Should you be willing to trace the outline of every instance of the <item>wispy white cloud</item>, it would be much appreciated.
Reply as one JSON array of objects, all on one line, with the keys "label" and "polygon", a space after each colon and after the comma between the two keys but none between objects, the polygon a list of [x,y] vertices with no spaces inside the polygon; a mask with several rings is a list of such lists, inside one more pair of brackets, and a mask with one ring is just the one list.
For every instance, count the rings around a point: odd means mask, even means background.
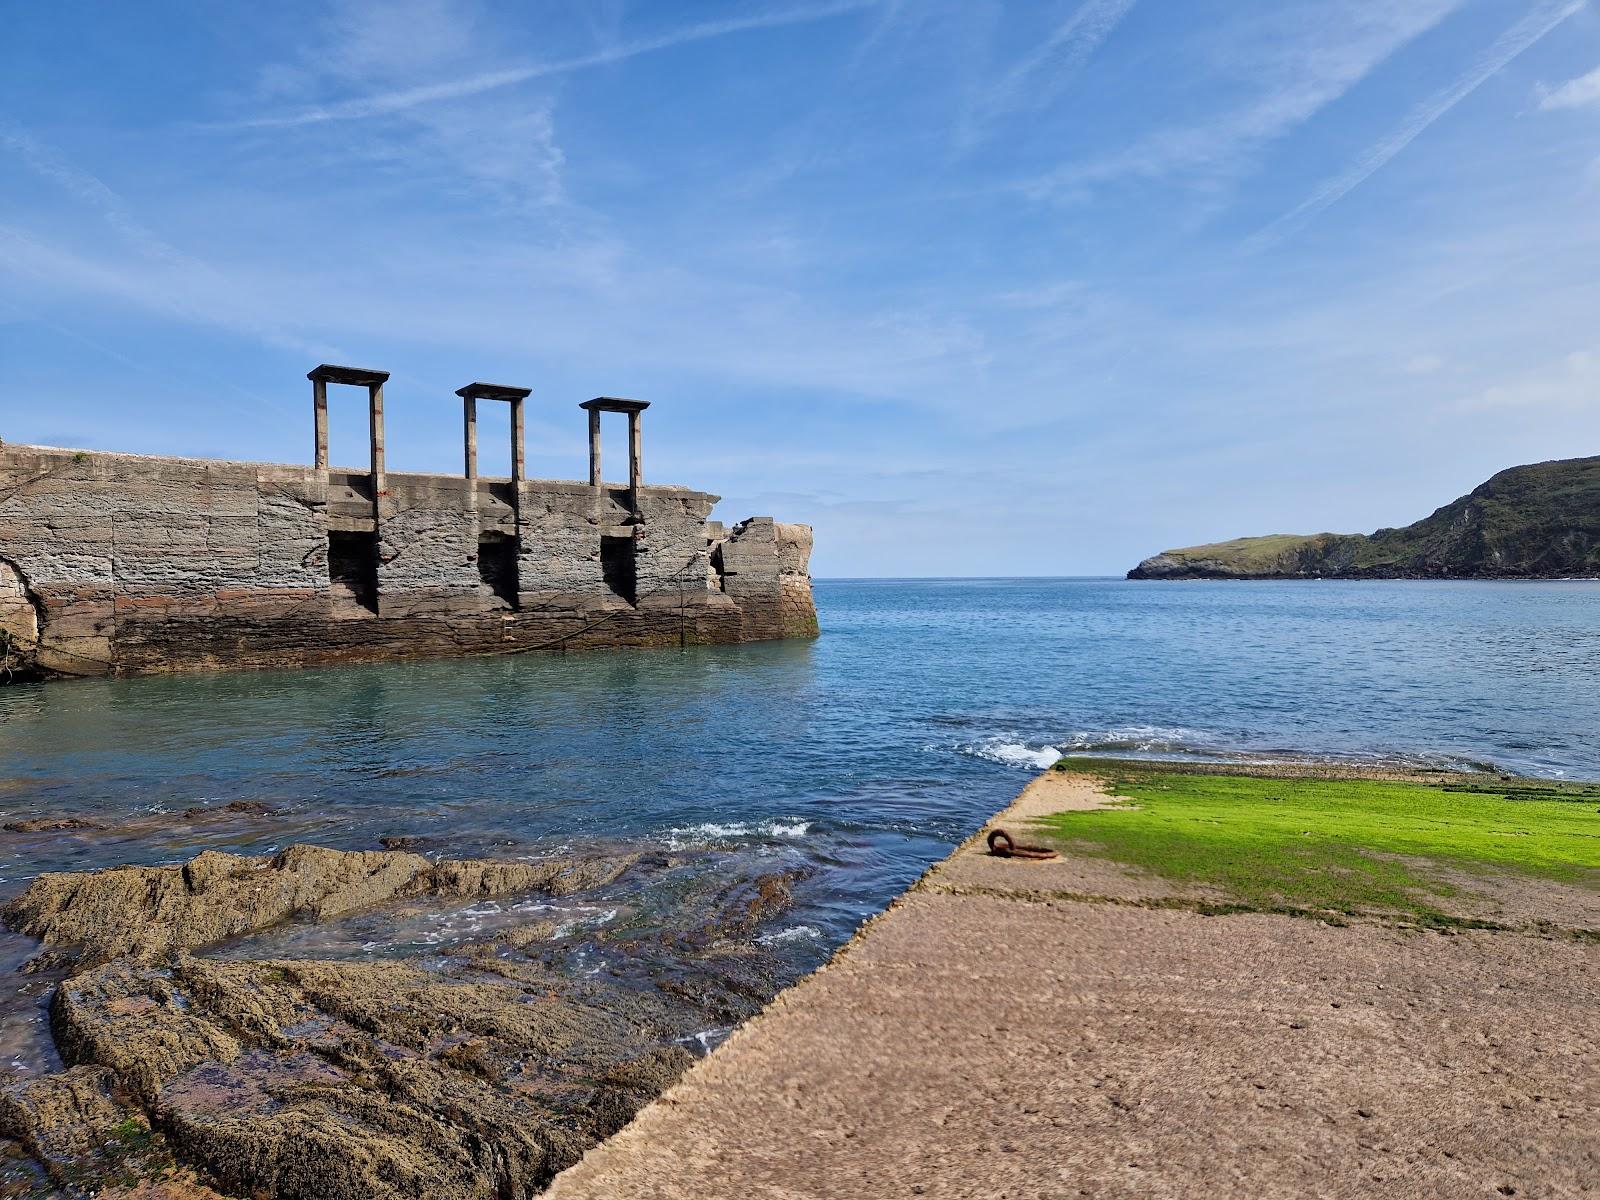
[{"label": "wispy white cloud", "polygon": [[[217,287],[213,296],[222,303],[203,306],[186,304],[172,294],[150,293],[143,284],[149,271],[119,269],[54,247],[14,227],[0,224],[0,274],[32,279],[37,295],[50,288],[61,288],[73,294],[108,299],[130,307],[147,308],[181,320],[223,328],[305,355],[309,345],[253,320],[241,320],[238,311],[225,305],[226,286]],[[167,363],[158,367],[130,356],[62,324],[30,312],[28,319],[127,367],[162,381],[163,390],[173,394],[172,379],[189,373],[182,364]],[[230,380],[217,381],[192,379],[193,386],[204,386],[208,394],[256,418],[263,407],[288,415],[279,404]],[[153,267],[157,274],[185,269],[186,260],[174,252]],[[67,179],[77,183],[81,174],[67,166]],[[208,283],[222,283],[214,274],[207,274]],[[47,160],[55,166],[66,166],[53,156]],[[107,190],[105,199],[114,204],[115,195]],[[226,395],[234,392],[247,403]]]},{"label": "wispy white cloud", "polygon": [[1086,0],[1033,50],[982,91],[967,114],[957,140],[969,145],[980,137],[985,126],[1008,113],[1024,108],[1042,108],[1051,102],[1085,66],[1132,9],[1137,0]]},{"label": "wispy white cloud", "polygon": [[152,257],[174,260],[180,257],[175,249],[134,218],[121,198],[98,177],[73,165],[52,148],[41,143],[17,126],[0,123],[0,150],[12,155],[34,174],[96,211],[105,223],[138,249]]},{"label": "wispy white cloud", "polygon": [[1448,364],[1443,358],[1435,354],[1419,354],[1411,357],[1402,365],[1401,369],[1405,374],[1413,376],[1423,376],[1435,374],[1445,369]]},{"label": "wispy white cloud", "polygon": [[1398,127],[1375,144],[1345,170],[1328,181],[1304,201],[1250,238],[1252,248],[1267,247],[1296,232],[1373,176],[1453,108],[1544,37],[1587,6],[1588,0],[1545,0],[1499,36],[1460,76],[1412,109]]},{"label": "wispy white cloud", "polygon": [[919,4],[914,0],[880,0],[875,17],[865,35],[857,44],[851,55],[851,67],[858,67],[875,55],[889,38],[909,24],[921,24],[929,19],[932,11],[925,5]]},{"label": "wispy white cloud", "polygon": [[[553,87],[491,90],[461,97],[456,103],[422,104],[395,111],[394,120],[376,125],[345,122],[328,123],[298,143],[337,172],[355,162],[372,166],[376,177],[405,188],[410,195],[459,195],[469,191],[478,211],[550,217],[566,206],[566,155],[557,137],[556,100]],[[314,45],[282,61],[269,61],[258,67],[253,99],[296,108],[327,94],[374,96],[393,93],[403,81],[469,76],[500,57],[516,29],[497,23],[474,0],[335,0],[315,31]],[[579,13],[573,22],[587,38],[612,36],[598,11]],[[258,142],[254,153],[270,159],[272,147]]]},{"label": "wispy white cloud", "polygon": [[22,228],[0,224],[0,272],[29,279],[36,296],[57,292],[121,304],[131,309],[148,311],[188,324],[228,330],[257,342],[308,357],[322,355],[329,347],[291,333],[242,293],[238,281],[194,260],[177,254],[160,262],[142,258],[134,262],[62,246]]},{"label": "wispy white cloud", "polygon": [[482,73],[466,78],[373,94],[331,104],[308,107],[292,113],[259,116],[216,126],[226,128],[285,128],[385,116],[439,102],[456,100],[519,85],[533,80],[611,64],[684,45],[735,34],[830,19],[875,7],[881,0],[835,0],[831,3],[771,11],[694,25],[655,37],[616,43],[584,55]]},{"label": "wispy white cloud", "polygon": [[1556,361],[1495,384],[1464,400],[1461,407],[1471,410],[1548,408],[1569,409],[1593,404],[1600,387],[1600,347],[1572,351]]},{"label": "wispy white cloud", "polygon": [[1546,91],[1541,95],[1540,108],[1546,111],[1581,107],[1600,104],[1600,67],[1592,71],[1555,88]]},{"label": "wispy white cloud", "polygon": [[550,209],[566,202],[565,178],[566,154],[558,140],[553,99],[547,98],[528,100],[485,97],[465,111],[449,107],[411,113],[415,127],[393,142],[392,153],[407,164],[413,178],[436,178],[451,181],[455,186],[468,185],[500,208],[511,212]]},{"label": "wispy white cloud", "polygon": [[563,359],[595,371],[615,369],[620,345],[633,371],[693,372],[758,384],[894,399],[910,388],[934,389],[980,370],[987,353],[983,334],[963,314],[916,306],[824,304],[772,284],[709,274],[675,265],[654,254],[605,246],[551,250],[495,244],[476,253],[461,247],[414,251],[388,269],[385,286],[351,306],[344,286],[349,262],[285,263],[268,256],[242,257],[222,272],[159,264],[62,244],[34,231],[0,225],[0,274],[24,278],[36,296],[125,307],[195,327],[227,330],[313,361],[328,361],[339,345],[443,345],[461,351]]},{"label": "wispy white cloud", "polygon": [[[211,265],[176,248],[136,218],[121,196],[95,175],[76,166],[55,150],[14,125],[0,125],[0,150],[11,154],[36,176],[97,213],[103,223],[140,257],[148,270],[204,284],[205,290],[221,299],[230,292],[226,279]],[[130,299],[139,291],[138,271],[116,270],[81,254],[58,250],[14,226],[0,225],[0,265],[42,279],[73,278],[94,291]],[[287,333],[276,322],[242,319],[237,306],[225,303],[211,311],[209,322],[228,326],[264,342],[304,353],[308,343]],[[169,312],[187,318],[199,315],[177,302],[168,306]]]},{"label": "wispy white cloud", "polygon": [[1221,77],[1245,89],[1250,99],[1229,109],[1197,119],[1180,120],[1149,134],[1117,152],[1067,164],[1024,184],[1022,190],[1035,199],[1084,199],[1100,186],[1122,180],[1184,180],[1211,191],[1247,168],[1253,155],[1295,130],[1341,98],[1400,50],[1432,29],[1461,6],[1463,0],[1414,0],[1397,6],[1388,0],[1366,0],[1334,12],[1285,6],[1264,17],[1253,13],[1213,36],[1222,44],[1209,55]]}]

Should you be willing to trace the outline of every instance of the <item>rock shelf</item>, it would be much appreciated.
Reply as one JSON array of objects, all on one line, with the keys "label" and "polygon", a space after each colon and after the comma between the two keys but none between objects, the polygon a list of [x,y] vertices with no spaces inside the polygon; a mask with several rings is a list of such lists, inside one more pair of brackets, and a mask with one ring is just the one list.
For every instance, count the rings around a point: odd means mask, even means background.
[{"label": "rock shelf", "polygon": [[[44,942],[39,966],[68,972],[51,1002],[51,1028],[67,1070],[0,1090],[0,1130],[35,1160],[53,1186],[73,1196],[123,1186],[144,1197],[511,1197],[532,1195],[594,1142],[616,1131],[694,1061],[685,1046],[706,1026],[735,1022],[759,1009],[772,989],[751,933],[789,903],[791,876],[784,874],[704,888],[688,928],[615,934],[608,949],[639,968],[637,979],[573,973],[528,951],[553,937],[550,922],[534,916],[491,937],[420,958],[318,959],[250,957],[249,937],[291,921],[323,921],[397,902],[461,903],[508,895],[570,896],[614,883],[631,870],[655,868],[635,854],[515,862],[428,859],[416,854],[293,846],[272,857],[204,852],[185,864],[43,875],[4,909],[5,923]],[[223,942],[240,952],[205,953]],[[669,951],[675,969],[658,968]]]}]

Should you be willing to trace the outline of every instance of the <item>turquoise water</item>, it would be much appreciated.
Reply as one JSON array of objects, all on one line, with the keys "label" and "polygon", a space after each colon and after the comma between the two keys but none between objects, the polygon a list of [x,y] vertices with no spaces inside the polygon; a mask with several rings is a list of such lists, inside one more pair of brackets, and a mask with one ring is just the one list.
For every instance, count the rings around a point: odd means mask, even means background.
[{"label": "turquoise water", "polygon": [[[792,867],[809,872],[777,937],[796,972],[810,967],[1015,793],[1030,772],[1062,752],[1244,756],[1283,754],[1405,759],[1551,775],[1600,776],[1600,583],[1137,583],[1111,580],[821,581],[816,588],[824,634],[818,641],[555,658],[526,657],[315,670],[79,682],[0,689],[0,808],[6,821],[41,814],[92,817],[110,828],[78,834],[0,834],[0,895],[11,895],[39,870],[184,859],[206,846],[258,852],[299,840],[370,849],[381,835],[429,836],[429,853],[502,855],[611,844],[717,849],[742,870]],[[181,812],[242,799],[266,801],[278,816],[189,821]]]},{"label": "turquoise water", "polygon": [[[389,832],[436,835],[461,852],[488,850],[498,840],[755,837],[830,845],[862,878],[837,898],[850,913],[869,911],[1002,803],[1051,752],[1388,757],[1552,775],[1600,776],[1600,583],[1144,583],[1104,580],[821,581],[815,586],[825,634],[818,640],[647,653],[516,658],[63,683],[0,690],[0,810],[4,815],[157,813],[250,798],[284,808],[296,833],[350,846]],[[105,840],[50,836],[0,848],[0,892],[35,872],[98,857]],[[176,843],[151,846],[151,857],[189,849]],[[280,840],[276,828],[241,847]]]}]

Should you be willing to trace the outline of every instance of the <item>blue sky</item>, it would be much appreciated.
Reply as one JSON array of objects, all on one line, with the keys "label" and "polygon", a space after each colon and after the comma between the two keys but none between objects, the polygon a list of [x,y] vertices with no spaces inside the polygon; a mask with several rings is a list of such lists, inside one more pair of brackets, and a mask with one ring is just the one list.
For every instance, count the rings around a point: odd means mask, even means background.
[{"label": "blue sky", "polygon": [[[1366,529],[1415,520],[1507,464],[1600,452],[1600,6],[1580,0],[902,0],[454,2],[151,3],[6,4],[0,46],[0,438],[148,452],[309,462],[309,368],[322,360],[386,368],[391,469],[459,470],[458,385],[478,379],[530,386],[529,472],[572,479],[584,472],[582,399],[602,393],[646,397],[646,477],[721,493],[720,517],[765,513],[817,527],[817,575],[1110,574],[1161,548],[1247,533]],[[361,461],[361,408],[353,395],[334,408],[335,460]],[[485,430],[485,471],[506,448]]]}]

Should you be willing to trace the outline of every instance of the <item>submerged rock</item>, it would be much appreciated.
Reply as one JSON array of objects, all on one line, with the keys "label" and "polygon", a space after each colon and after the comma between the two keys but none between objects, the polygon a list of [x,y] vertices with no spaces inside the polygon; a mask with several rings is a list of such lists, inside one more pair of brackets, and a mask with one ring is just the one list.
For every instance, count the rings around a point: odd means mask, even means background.
[{"label": "submerged rock", "polygon": [[256,800],[237,800],[221,806],[196,806],[185,810],[182,815],[185,820],[192,820],[223,815],[247,815],[268,816],[277,815],[282,811],[264,802]]},{"label": "submerged rock", "polygon": [[105,829],[104,824],[85,818],[69,816],[67,817],[43,817],[23,819],[4,823],[0,828],[7,832],[20,833],[89,831]]},{"label": "submerged rock", "polygon": [[711,915],[684,935],[617,940],[618,971],[608,974],[559,970],[557,930],[541,915],[480,941],[418,961],[203,957],[196,950],[296,917],[318,920],[401,899],[427,897],[460,902],[527,892],[564,896],[616,882],[639,855],[516,862],[430,860],[404,852],[350,852],[296,845],[273,857],[204,852],[185,865],[43,875],[3,911],[7,925],[79,954],[77,971],[58,987],[51,1006],[52,1030],[67,1071],[0,1092],[0,1133],[20,1143],[69,1194],[85,1194],[128,1172],[109,1169],[128,1130],[142,1130],[227,1194],[283,1198],[520,1197],[532,1195],[672,1082],[693,1059],[683,1046],[705,1028],[749,1015],[771,994],[771,974],[748,938],[759,922],[788,906],[793,875],[783,872],[706,890]]}]

